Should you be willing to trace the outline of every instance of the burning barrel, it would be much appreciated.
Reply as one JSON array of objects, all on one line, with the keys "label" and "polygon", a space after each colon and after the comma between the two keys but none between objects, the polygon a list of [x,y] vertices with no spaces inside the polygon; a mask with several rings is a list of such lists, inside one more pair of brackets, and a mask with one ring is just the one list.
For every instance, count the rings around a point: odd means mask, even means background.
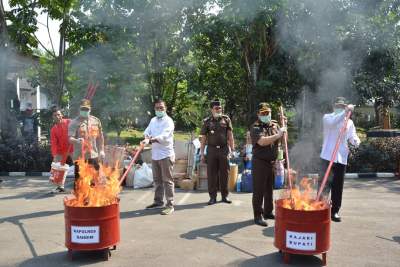
[{"label": "burning barrel", "polygon": [[120,218],[118,194],[120,190],[118,167],[111,168],[100,164],[100,169],[96,170],[93,166],[82,160],[78,160],[80,177],[75,183],[74,194],[64,198],[65,236],[65,244],[68,249],[68,254],[71,260],[73,251],[88,251],[99,250],[103,251],[105,260],[111,255],[110,248],[115,249],[120,240]]},{"label": "burning barrel", "polygon": [[120,242],[120,223],[119,202],[107,206],[97,207],[78,207],[68,206],[68,202],[64,201],[65,213],[65,244],[68,249],[68,255],[72,260],[72,251],[85,251],[102,250],[104,254],[104,258],[108,260],[110,253],[110,248],[116,249],[116,245]]},{"label": "burning barrel", "polygon": [[290,254],[296,254],[311,255],[322,254],[322,260],[324,267],[326,264],[326,258],[330,243],[330,205],[327,203],[322,203],[315,209],[296,209],[288,207],[286,203],[292,200],[288,199],[280,199],[276,201],[275,232],[275,237],[274,244],[283,254],[284,262],[289,264]]}]

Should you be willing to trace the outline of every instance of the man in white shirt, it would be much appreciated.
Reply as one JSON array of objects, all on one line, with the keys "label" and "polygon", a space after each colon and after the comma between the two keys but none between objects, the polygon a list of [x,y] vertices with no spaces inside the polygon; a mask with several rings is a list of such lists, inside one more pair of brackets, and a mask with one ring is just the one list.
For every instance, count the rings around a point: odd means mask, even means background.
[{"label": "man in white shirt", "polygon": [[[344,135],[340,143],[338,151],[332,167],[333,175],[333,179],[331,185],[331,200],[332,204],[331,217],[332,221],[340,222],[341,218],[339,215],[339,211],[341,206],[344,180],[349,152],[348,143],[352,144],[354,146],[358,147],[360,143],[360,140],[357,135],[353,121],[349,118]],[[345,121],[346,114],[354,111],[354,105],[346,104],[346,99],[343,97],[337,97],[334,106],[334,112],[323,115],[323,144],[320,156],[324,162],[325,170],[328,165],[334,151],[337,139]]]},{"label": "man in white shirt", "polygon": [[[166,113],[166,106],[164,100],[157,100],[155,103],[155,112],[156,116],[152,118],[144,133],[145,138],[142,143],[152,145],[152,168],[155,187],[155,192],[154,203],[146,207],[147,209],[164,208],[161,212],[162,215],[170,215],[174,210],[174,184],[172,174],[175,158],[174,147],[173,149],[174,125],[173,121]],[[167,202],[165,208],[164,207],[164,194]]]}]

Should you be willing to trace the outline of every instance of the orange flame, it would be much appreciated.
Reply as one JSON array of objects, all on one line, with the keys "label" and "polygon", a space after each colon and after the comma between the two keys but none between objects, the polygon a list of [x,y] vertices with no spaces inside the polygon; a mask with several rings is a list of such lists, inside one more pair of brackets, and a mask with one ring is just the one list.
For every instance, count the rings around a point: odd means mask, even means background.
[{"label": "orange flame", "polygon": [[322,210],[328,208],[328,204],[326,200],[316,201],[315,200],[312,195],[314,191],[312,187],[310,179],[304,176],[300,182],[300,188],[293,188],[292,190],[288,189],[284,192],[283,197],[282,207],[288,209],[298,210],[305,211]]},{"label": "orange flame", "polygon": [[68,206],[79,207],[98,207],[107,206],[116,203],[118,200],[118,195],[121,190],[119,183],[118,161],[115,165],[114,168],[105,166],[100,163],[100,168],[97,172],[93,166],[89,164],[82,159],[78,160],[80,178],[75,182],[75,189],[72,196],[66,198],[64,203]]}]

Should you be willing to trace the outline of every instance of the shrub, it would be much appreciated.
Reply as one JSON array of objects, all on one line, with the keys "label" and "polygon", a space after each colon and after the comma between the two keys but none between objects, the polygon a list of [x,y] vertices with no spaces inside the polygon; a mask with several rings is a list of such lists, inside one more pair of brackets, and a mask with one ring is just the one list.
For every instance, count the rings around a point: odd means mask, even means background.
[{"label": "shrub", "polygon": [[394,137],[392,138],[370,138],[360,144],[359,149],[352,148],[348,164],[348,172],[397,172],[399,164],[400,156],[400,137]]},{"label": "shrub", "polygon": [[43,143],[29,145],[20,140],[9,140],[0,142],[0,172],[18,172],[16,171],[24,172],[47,172],[50,170],[51,162],[52,158],[49,144]]}]

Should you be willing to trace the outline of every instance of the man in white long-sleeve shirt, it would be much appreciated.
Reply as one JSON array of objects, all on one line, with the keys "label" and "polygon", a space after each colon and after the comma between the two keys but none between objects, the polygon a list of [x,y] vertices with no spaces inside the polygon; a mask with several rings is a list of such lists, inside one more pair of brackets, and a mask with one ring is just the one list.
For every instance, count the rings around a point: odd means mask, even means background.
[{"label": "man in white long-sleeve shirt", "polygon": [[[174,128],[173,120],[166,114],[166,106],[164,100],[157,100],[154,104],[156,116],[152,118],[144,133],[145,138],[142,142],[145,144],[152,144],[152,168],[155,187],[155,192],[154,203],[145,208],[150,209],[163,208],[161,214],[168,215],[174,211],[174,184],[172,175],[174,160],[175,162],[175,155],[173,146]],[[164,207],[164,194],[167,202],[165,208]]]},{"label": "man in white long-sleeve shirt", "polygon": [[[353,121],[350,118],[347,123],[345,135],[340,142],[338,151],[332,167],[333,174],[333,178],[331,186],[331,198],[332,204],[331,217],[333,221],[340,222],[341,218],[339,215],[339,211],[341,206],[343,189],[344,179],[349,151],[348,143],[357,147],[359,146],[360,140],[357,135]],[[334,112],[323,115],[323,147],[320,156],[324,162],[325,169],[328,165],[333,153],[339,133],[344,123],[347,112],[353,112],[355,106],[351,105],[347,105],[344,97],[337,97],[334,106]]]}]

